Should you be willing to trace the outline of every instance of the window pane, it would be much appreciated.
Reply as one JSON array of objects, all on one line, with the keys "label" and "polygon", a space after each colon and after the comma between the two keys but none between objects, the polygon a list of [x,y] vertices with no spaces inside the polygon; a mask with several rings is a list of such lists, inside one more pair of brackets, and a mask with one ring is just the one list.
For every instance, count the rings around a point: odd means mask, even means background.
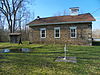
[{"label": "window pane", "polygon": [[59,34],[56,34],[56,37],[59,37]]},{"label": "window pane", "polygon": [[57,28],[56,33],[59,33],[59,30]]},{"label": "window pane", "polygon": [[42,30],[42,34],[45,33],[45,30]]},{"label": "window pane", "polygon": [[71,37],[75,37],[75,33],[71,33]]},{"label": "window pane", "polygon": [[45,34],[42,34],[42,37],[45,37]]},{"label": "window pane", "polygon": [[75,33],[75,29],[73,29],[74,34]]},{"label": "window pane", "polygon": [[75,32],[75,29],[71,29],[71,32]]},{"label": "window pane", "polygon": [[71,29],[71,34],[73,31],[73,29]]}]

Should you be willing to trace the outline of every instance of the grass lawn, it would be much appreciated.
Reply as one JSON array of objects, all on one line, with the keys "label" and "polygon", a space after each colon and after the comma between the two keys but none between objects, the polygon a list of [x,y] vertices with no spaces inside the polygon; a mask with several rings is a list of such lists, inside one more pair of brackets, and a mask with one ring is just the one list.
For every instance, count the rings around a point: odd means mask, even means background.
[{"label": "grass lawn", "polygon": [[46,45],[34,44],[30,44],[30,45],[26,42],[22,45],[14,44],[4,43],[0,43],[0,50],[6,48],[12,49],[17,48],[31,48],[32,50],[31,52],[27,53],[0,53],[0,75],[100,75],[100,46],[68,46],[68,48],[69,52],[68,52],[67,56],[75,56],[77,59],[77,63],[63,62],[55,62],[54,60],[59,56],[64,56],[64,54],[63,49],[64,45]]}]

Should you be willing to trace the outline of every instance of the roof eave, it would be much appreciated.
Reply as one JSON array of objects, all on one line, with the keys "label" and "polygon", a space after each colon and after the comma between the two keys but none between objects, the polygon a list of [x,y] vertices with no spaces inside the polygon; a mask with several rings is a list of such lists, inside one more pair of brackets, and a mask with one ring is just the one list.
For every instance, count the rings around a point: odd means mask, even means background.
[{"label": "roof eave", "polygon": [[29,24],[29,26],[36,26],[47,25],[60,24],[64,24],[77,23],[88,23],[93,21],[77,21],[75,22],[63,22],[51,23],[47,23],[35,24]]}]

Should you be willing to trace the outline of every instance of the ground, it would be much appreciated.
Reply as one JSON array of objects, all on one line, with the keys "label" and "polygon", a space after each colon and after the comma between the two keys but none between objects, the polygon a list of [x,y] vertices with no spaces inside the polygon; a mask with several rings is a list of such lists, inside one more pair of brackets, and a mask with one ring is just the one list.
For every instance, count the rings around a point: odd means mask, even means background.
[{"label": "ground", "polygon": [[31,52],[27,53],[0,53],[0,75],[100,75],[100,46],[68,46],[68,47],[69,53],[68,51],[67,56],[75,56],[77,59],[77,63],[63,62],[55,62],[55,59],[59,56],[64,56],[64,52],[63,49],[64,45],[46,45],[34,44],[30,44],[30,45],[26,42],[22,45],[6,43],[0,43],[0,50],[6,48],[12,49],[17,48],[31,48],[32,50]]}]

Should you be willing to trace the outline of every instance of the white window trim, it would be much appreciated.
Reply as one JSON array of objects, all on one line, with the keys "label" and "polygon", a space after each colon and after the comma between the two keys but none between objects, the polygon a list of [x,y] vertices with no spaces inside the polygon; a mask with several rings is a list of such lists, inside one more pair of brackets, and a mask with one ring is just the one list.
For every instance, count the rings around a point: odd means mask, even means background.
[{"label": "white window trim", "polygon": [[[55,27],[54,30],[54,38],[60,38],[60,27]],[[56,37],[55,34],[56,33],[55,30],[58,29],[59,29],[59,37]]]},{"label": "white window trim", "polygon": [[[40,38],[46,38],[46,28],[40,28]],[[42,30],[45,30],[45,37],[42,37]]]},{"label": "white window trim", "polygon": [[[70,38],[77,38],[77,27],[70,27]],[[71,37],[71,29],[75,29],[75,37]]]}]

